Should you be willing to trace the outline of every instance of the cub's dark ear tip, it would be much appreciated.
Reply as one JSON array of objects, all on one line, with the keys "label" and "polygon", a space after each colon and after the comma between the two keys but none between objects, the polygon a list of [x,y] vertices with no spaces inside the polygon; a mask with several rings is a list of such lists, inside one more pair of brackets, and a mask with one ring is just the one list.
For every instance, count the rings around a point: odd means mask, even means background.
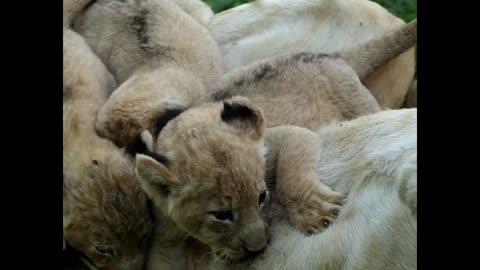
[{"label": "cub's dark ear tip", "polygon": [[236,103],[232,103],[224,100],[223,105],[224,107],[221,114],[221,119],[226,122],[228,122],[234,120],[239,120],[246,119],[250,118],[255,115],[254,111],[249,107],[247,105]]},{"label": "cub's dark ear tip", "polygon": [[157,161],[157,162],[162,164],[166,166],[168,166],[169,162],[169,160],[164,156],[163,155],[148,151],[146,153],[142,153],[152,158]]},{"label": "cub's dark ear tip", "polygon": [[128,144],[127,145],[125,148],[125,152],[129,155],[133,157],[135,157],[135,156],[137,153],[144,154],[148,152],[148,149],[146,144],[143,140],[141,136],[141,134],[138,134],[133,141]]},{"label": "cub's dark ear tip", "polygon": [[142,140],[141,134],[138,134],[132,142],[128,144],[125,148],[125,152],[129,155],[135,158],[136,154],[142,154],[148,156],[152,158],[158,162],[167,166],[169,161],[165,156],[149,151],[147,146],[143,139]]},{"label": "cub's dark ear tip", "polygon": [[158,116],[155,122],[155,129],[156,131],[154,135],[158,135],[160,132],[168,123],[186,110],[186,108],[180,107],[176,108],[171,108],[164,111]]}]

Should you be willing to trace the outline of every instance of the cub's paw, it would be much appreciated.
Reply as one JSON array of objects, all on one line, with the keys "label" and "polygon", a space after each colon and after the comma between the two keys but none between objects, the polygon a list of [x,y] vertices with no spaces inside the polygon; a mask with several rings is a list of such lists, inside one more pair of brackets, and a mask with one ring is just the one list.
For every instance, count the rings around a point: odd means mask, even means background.
[{"label": "cub's paw", "polygon": [[[304,198],[304,199],[289,203],[287,207],[288,218],[292,225],[297,229],[307,235],[314,234],[322,232],[334,222],[338,215],[341,208],[340,206],[344,198],[340,193],[328,196],[323,192],[317,191]],[[330,191],[331,194],[334,191]]]},{"label": "cub's paw", "polygon": [[343,205],[344,201],[345,201],[346,197],[340,193],[333,191],[330,188],[326,187],[325,188],[325,189],[318,192],[319,194],[317,195],[325,201],[331,204],[335,205],[339,205],[339,206]]}]

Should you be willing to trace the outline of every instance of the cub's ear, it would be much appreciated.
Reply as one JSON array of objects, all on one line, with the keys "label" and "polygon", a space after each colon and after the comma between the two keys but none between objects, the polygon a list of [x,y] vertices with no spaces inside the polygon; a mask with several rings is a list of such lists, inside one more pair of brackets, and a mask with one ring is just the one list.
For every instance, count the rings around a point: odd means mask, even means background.
[{"label": "cub's ear", "polygon": [[248,135],[252,140],[259,140],[263,137],[265,130],[265,121],[263,113],[260,108],[255,105],[248,99],[244,97],[237,96],[230,99],[223,101],[223,108],[221,112],[221,117],[222,121],[232,126],[238,130],[240,134]]},{"label": "cub's ear", "polygon": [[136,136],[134,140],[127,145],[124,149],[125,152],[129,155],[133,157],[138,153],[143,154],[151,152],[153,152],[153,137],[151,133],[147,130],[145,130]]},{"label": "cub's ear", "polygon": [[171,106],[171,108],[167,108],[163,111],[161,113],[157,118],[155,122],[154,134],[157,138],[163,128],[171,121],[186,110],[186,108],[180,105],[173,101],[170,101],[170,104],[165,105],[167,106]]},{"label": "cub's ear", "polygon": [[169,170],[167,166],[169,161],[166,157],[153,153],[149,153],[149,155],[140,154],[136,154],[135,171],[144,189],[150,197],[154,197],[158,195],[165,197],[169,195],[172,188],[180,185],[180,182],[177,176],[176,176]]}]

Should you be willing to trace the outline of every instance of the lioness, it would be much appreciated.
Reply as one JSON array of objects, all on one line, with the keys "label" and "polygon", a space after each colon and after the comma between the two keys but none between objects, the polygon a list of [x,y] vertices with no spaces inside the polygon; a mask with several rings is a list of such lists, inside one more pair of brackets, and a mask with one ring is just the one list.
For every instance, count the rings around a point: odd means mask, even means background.
[{"label": "lioness", "polygon": [[[404,22],[373,1],[365,0],[257,0],[216,14],[211,20],[209,27],[222,52],[225,70],[227,72],[263,59],[296,52],[309,52],[329,54],[352,49],[372,39],[377,38],[401,26]],[[415,72],[415,55],[412,48],[384,64],[374,72],[362,79],[362,83],[369,89],[383,108],[401,108]]]}]

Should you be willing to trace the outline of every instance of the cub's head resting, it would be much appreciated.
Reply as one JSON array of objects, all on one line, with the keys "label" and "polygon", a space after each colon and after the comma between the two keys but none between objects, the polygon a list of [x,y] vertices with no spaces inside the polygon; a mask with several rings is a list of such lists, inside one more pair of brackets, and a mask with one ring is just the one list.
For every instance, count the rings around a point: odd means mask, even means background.
[{"label": "cub's head resting", "polygon": [[70,246],[86,255],[95,265],[99,269],[105,270],[112,269],[120,270],[125,269],[143,269],[149,247],[153,226],[146,196],[136,178],[132,161],[128,159],[119,151],[105,151],[105,155],[100,154],[96,159],[91,161],[91,165],[79,170],[64,170],[64,237]]},{"label": "cub's head resting", "polygon": [[160,132],[154,146],[150,139],[149,151],[136,155],[136,172],[145,191],[165,215],[170,218],[184,231],[189,235],[208,245],[216,256],[224,262],[236,262],[261,252],[266,246],[268,238],[267,232],[269,223],[268,208],[269,193],[265,183],[265,150],[263,144],[263,136],[265,129],[265,123],[262,111],[247,99],[242,97],[235,97],[224,102],[206,103],[183,112],[167,123]]}]

